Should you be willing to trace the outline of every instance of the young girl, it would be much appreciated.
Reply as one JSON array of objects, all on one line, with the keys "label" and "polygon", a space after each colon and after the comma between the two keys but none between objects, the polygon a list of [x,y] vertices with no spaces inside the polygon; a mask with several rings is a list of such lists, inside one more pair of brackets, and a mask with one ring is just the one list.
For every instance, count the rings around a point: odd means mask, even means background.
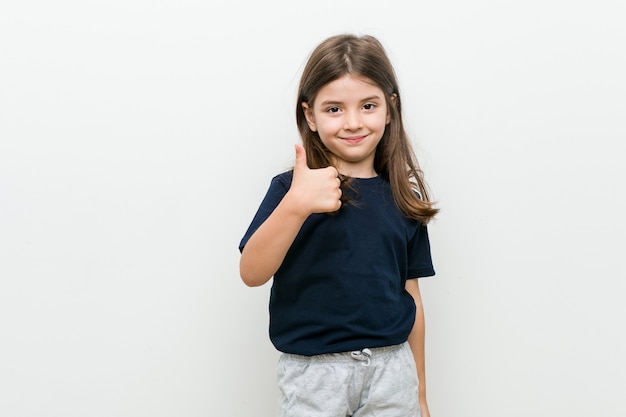
[{"label": "young girl", "polygon": [[295,115],[304,146],[296,145],[294,169],[276,176],[241,242],[240,275],[248,286],[260,286],[274,277],[269,304],[271,341],[282,354],[278,364],[278,380],[281,393],[280,416],[307,417],[400,417],[429,416],[426,398],[424,359],[424,316],[417,278],[434,275],[426,224],[438,211],[429,199],[426,185],[403,126],[400,93],[392,65],[378,40],[370,36],[338,35],[325,40],[312,53],[304,69],[299,88]]}]

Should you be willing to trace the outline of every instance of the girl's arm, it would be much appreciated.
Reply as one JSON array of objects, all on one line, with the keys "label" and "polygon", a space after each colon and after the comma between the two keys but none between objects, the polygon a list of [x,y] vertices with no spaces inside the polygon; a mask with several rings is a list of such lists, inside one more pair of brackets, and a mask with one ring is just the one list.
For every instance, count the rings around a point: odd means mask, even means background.
[{"label": "girl's arm", "polygon": [[426,394],[425,361],[425,328],[424,311],[419,286],[418,279],[408,279],[405,286],[406,290],[410,293],[414,300],[416,307],[416,316],[414,325],[408,339],[415,361],[419,383],[418,392],[418,396],[421,414],[422,417],[430,417],[427,403]]},{"label": "girl's arm", "polygon": [[292,196],[289,191],[273,212],[250,238],[243,249],[240,260],[240,275],[245,284],[253,287],[265,284],[274,274],[281,264],[288,250],[308,215],[298,208]]},{"label": "girl's arm", "polygon": [[292,183],[289,190],[272,213],[250,238],[243,249],[240,261],[240,275],[245,284],[252,286],[261,286],[271,278],[281,265],[286,254],[304,222],[310,214],[337,211],[341,206],[341,196],[340,183],[337,170],[333,167],[312,170],[308,168],[304,148],[300,145],[296,145],[296,158],[294,166]]}]

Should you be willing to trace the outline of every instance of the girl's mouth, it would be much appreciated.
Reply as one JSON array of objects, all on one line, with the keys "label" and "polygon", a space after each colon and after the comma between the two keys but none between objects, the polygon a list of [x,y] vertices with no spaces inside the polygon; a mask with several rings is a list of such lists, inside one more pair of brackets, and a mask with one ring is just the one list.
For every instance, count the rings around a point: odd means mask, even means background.
[{"label": "girl's mouth", "polygon": [[365,141],[366,136],[357,136],[353,137],[346,137],[340,138],[350,144],[356,144],[361,143],[364,139]]}]

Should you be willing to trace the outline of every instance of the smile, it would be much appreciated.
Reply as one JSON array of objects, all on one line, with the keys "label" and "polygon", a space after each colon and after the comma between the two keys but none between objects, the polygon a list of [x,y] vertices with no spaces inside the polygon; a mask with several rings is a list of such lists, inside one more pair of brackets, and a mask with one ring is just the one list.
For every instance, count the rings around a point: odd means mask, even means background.
[{"label": "smile", "polygon": [[346,137],[340,138],[344,141],[350,144],[358,144],[364,141],[367,136],[357,136],[353,137]]}]

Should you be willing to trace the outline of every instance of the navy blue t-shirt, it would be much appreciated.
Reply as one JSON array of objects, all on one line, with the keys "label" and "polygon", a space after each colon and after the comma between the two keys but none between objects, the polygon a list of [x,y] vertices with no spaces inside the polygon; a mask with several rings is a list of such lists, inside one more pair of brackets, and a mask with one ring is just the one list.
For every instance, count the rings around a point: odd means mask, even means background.
[{"label": "navy blue t-shirt", "polygon": [[[352,180],[351,200],[336,213],[309,215],[274,276],[269,303],[270,321],[270,340],[279,351],[309,356],[399,344],[406,341],[414,323],[416,307],[411,296],[404,288],[407,279],[434,275],[427,229],[422,223],[404,217],[394,202],[389,183],[380,177]],[[274,177],[266,195],[240,244],[241,251],[248,240],[280,202],[290,187],[292,174],[291,170]]]}]

